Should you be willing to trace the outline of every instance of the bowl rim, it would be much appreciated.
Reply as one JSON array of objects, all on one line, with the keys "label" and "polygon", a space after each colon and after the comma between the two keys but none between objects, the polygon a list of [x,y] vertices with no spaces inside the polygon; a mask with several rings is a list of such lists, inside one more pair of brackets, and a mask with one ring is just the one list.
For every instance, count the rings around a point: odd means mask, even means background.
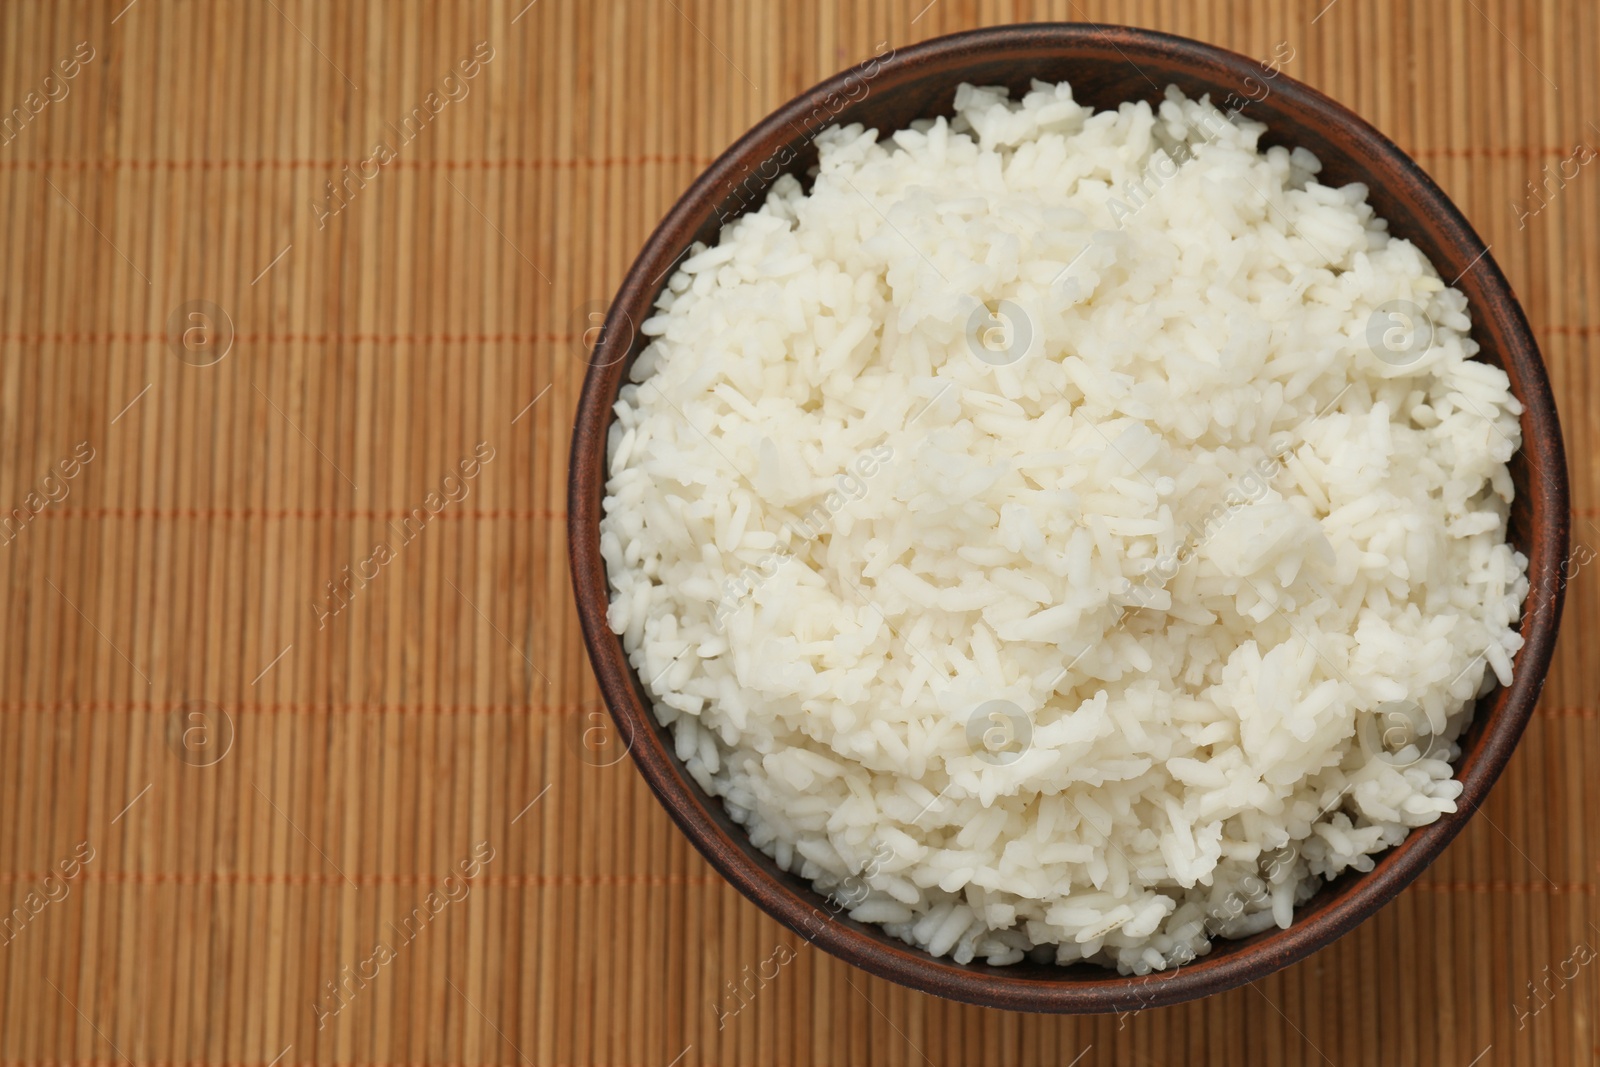
[{"label": "bowl rim", "polygon": [[[707,807],[721,799],[704,796],[666,745],[617,636],[605,624],[610,592],[598,542],[610,416],[642,315],[651,307],[670,270],[751,163],[759,163],[773,143],[796,144],[793,133],[821,100],[849,91],[856,69],[844,69],[769,114],[719,156],[674,204],[640,251],[611,304],[587,370],[575,418],[570,457],[567,531],[572,584],[584,640],[605,702],[639,771],[683,833],[728,882],[784,926],[837,957],[880,977],[950,999],[1010,1010],[1083,1013],[1126,1011],[1174,1004],[1247,984],[1323,948],[1381,908],[1424,870],[1474,815],[1504,768],[1533,712],[1553,654],[1564,596],[1569,521],[1568,484],[1560,426],[1547,372],[1525,315],[1490,252],[1452,201],[1397,145],[1345,106],[1283,73],[1273,81],[1273,92],[1290,94],[1328,124],[1329,136],[1352,153],[1386,161],[1437,216],[1443,243],[1477,272],[1482,296],[1473,301],[1476,337],[1496,321],[1504,337],[1496,352],[1521,387],[1523,446],[1529,467],[1529,592],[1520,626],[1524,640],[1512,685],[1479,700],[1475,714],[1487,719],[1478,741],[1456,761],[1463,788],[1456,812],[1412,832],[1325,904],[1284,930],[1265,931],[1225,954],[1204,956],[1182,967],[1145,976],[1038,978],[1006,975],[1005,969],[962,965],[874,937],[844,916],[831,920],[778,878],[716,823]],[[924,41],[881,56],[878,77],[908,78],[929,67],[1023,49],[1036,52],[1109,46],[1133,64],[1132,56],[1165,54],[1200,74],[1240,77],[1258,68],[1255,60],[1210,44],[1152,30],[1087,23],[1030,23],[975,29]]]}]

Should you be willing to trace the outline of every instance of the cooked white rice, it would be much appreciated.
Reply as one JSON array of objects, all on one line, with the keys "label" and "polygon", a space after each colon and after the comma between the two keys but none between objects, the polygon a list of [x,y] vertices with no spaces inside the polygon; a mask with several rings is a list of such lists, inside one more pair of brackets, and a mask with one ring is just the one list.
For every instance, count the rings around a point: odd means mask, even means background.
[{"label": "cooked white rice", "polygon": [[[610,618],[689,771],[780,865],[810,880],[852,916],[954,961],[1095,960],[1136,974],[1183,964],[1221,937],[1290,924],[1295,903],[1456,807],[1451,763],[1476,695],[1510,676],[1527,561],[1504,542],[1520,409],[1501,370],[1474,360],[1467,304],[1410,242],[1390,238],[1359,185],[1324,187],[1309,152],[1256,148],[1264,127],[1180,95],[1097,113],[1074,102],[1068,85],[1039,84],[1018,104],[1000,90],[960,86],[953,120],[926,121],[886,138],[855,125],[819,135],[820,168],[809,194],[792,177],[680,266],[642,330],[651,338],[617,404],[601,542],[613,592]],[[1410,305],[1427,317],[1395,336],[1386,309]]]}]

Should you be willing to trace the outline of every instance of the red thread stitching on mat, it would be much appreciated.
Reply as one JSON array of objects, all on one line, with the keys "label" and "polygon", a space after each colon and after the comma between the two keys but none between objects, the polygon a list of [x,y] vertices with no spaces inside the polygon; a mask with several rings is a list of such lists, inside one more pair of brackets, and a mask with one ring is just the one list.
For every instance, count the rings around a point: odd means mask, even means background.
[{"label": "red thread stitching on mat", "polygon": [[[85,868],[77,877],[78,881],[149,885],[163,884],[342,885],[346,879],[338,873],[260,873],[225,871],[173,872],[108,871]],[[637,874],[485,875],[468,880],[473,884],[520,888],[597,888],[643,886],[717,887],[726,883],[713,874],[697,875],[641,873]],[[1600,886],[1588,883],[1513,882],[1506,880],[1474,881],[1420,880],[1414,883],[1415,888],[1435,892],[1462,893],[1593,894]],[[348,879],[358,884],[404,886],[430,884],[441,878],[437,873],[365,874],[351,872]],[[0,872],[0,883],[32,884],[56,873],[49,871]]]},{"label": "red thread stitching on mat", "polygon": [[[337,873],[258,873],[227,871],[176,872],[100,871],[84,868],[73,881],[147,885],[164,884],[187,885],[218,884],[276,885],[345,885],[345,877]],[[640,873],[636,874],[541,875],[483,875],[465,880],[476,886],[485,885],[515,888],[596,888],[641,886],[668,887],[674,886],[703,887],[725,884],[721,878],[713,874],[697,875]],[[360,874],[351,872],[348,880],[361,885],[385,885],[404,886],[436,884],[442,876],[434,872],[403,874]],[[0,884],[9,883],[35,884],[47,877],[61,877],[54,871],[0,873]]]},{"label": "red thread stitching on mat", "polygon": [[[121,507],[85,508],[46,508],[34,517],[39,519],[99,521],[110,519],[197,520],[252,521],[321,520],[338,521],[399,521],[411,516],[412,512],[400,510],[379,510],[215,508],[125,508]],[[566,519],[565,509],[529,508],[519,509],[505,508],[458,512],[446,511],[432,517],[430,521],[445,519],[453,521],[492,521],[501,519],[554,521]],[[1600,516],[1600,506],[1572,509],[1578,517]]]},{"label": "red thread stitching on mat", "polygon": [[[556,716],[601,709],[599,698],[576,704],[535,706],[525,703],[478,705],[453,705],[434,703],[409,705],[353,702],[342,704],[303,702],[216,702],[230,713],[293,714],[450,714],[459,715],[482,714],[529,714]],[[120,713],[146,712],[153,713],[169,713],[183,707],[184,701],[58,701],[0,701],[0,713],[41,712],[55,714],[73,711]]]},{"label": "red thread stitching on mat", "polygon": [[1440,146],[1409,148],[1403,149],[1410,155],[1417,158],[1439,157],[1448,158],[1465,158],[1480,157],[1496,159],[1532,159],[1550,156],[1562,157],[1573,151],[1576,145],[1556,146]]},{"label": "red thread stitching on mat", "polygon": [[[414,512],[403,510],[379,510],[215,508],[85,508],[46,509],[33,517],[67,520],[78,519],[89,521],[109,519],[200,520],[249,521],[256,520],[279,521],[287,520],[376,521],[400,521],[414,516]],[[564,510],[544,508],[504,508],[430,514],[429,521],[448,519],[454,521],[491,521],[501,519],[528,520],[562,520],[567,516]]]},{"label": "red thread stitching on mat", "polygon": [[[346,343],[407,344],[462,343],[494,344],[499,343],[568,343],[578,340],[578,335],[570,333],[346,334],[332,332],[317,334],[238,333],[234,341],[244,343]],[[165,334],[152,332],[53,332],[0,334],[0,343],[38,344],[61,343],[165,343],[168,339]],[[1594,324],[1558,324],[1535,326],[1535,333],[1565,336],[1587,336],[1600,334],[1600,323]]]},{"label": "red thread stitching on mat", "polygon": [[[64,169],[204,171],[211,170],[292,170],[336,171],[346,165],[355,166],[361,161],[354,159],[161,160],[143,159],[60,160],[31,160],[0,161],[0,170],[20,170]],[[656,154],[631,157],[556,159],[397,160],[385,164],[385,169],[450,170],[492,170],[595,169],[621,166],[690,164],[705,167],[714,162],[715,156],[671,155]]]},{"label": "red thread stitching on mat", "polygon": [[1597,888],[1595,884],[1581,883],[1552,884],[1548,882],[1513,883],[1505,880],[1494,880],[1482,882],[1461,882],[1420,880],[1413,884],[1416,888],[1436,892],[1551,894],[1593,894]]},{"label": "red thread stitching on mat", "polygon": [[[473,343],[565,343],[577,340],[577,335],[569,333],[385,334],[345,334],[334,332],[318,334],[299,334],[237,333],[234,338],[235,342],[268,343],[327,343],[331,342],[388,344]],[[0,335],[0,342],[31,344],[56,343],[166,343],[167,334],[150,332],[99,333],[57,332],[45,333]]]},{"label": "red thread stitching on mat", "polygon": [[[327,159],[233,159],[211,160],[146,159],[33,159],[0,161],[0,170],[77,169],[155,171],[292,170],[335,171],[348,164],[354,166],[359,160]],[[685,154],[649,154],[629,157],[554,158],[537,159],[397,160],[385,165],[389,168],[425,170],[571,170],[653,165],[684,165],[709,166],[716,157]],[[1458,159],[1474,158],[1505,159],[1529,159],[1565,155],[1573,150],[1573,145],[1546,146],[1437,145],[1404,148],[1411,157]]]},{"label": "red thread stitching on mat", "polygon": [[[367,702],[336,704],[304,702],[221,702],[229,712],[272,714],[356,713],[481,714],[524,713],[546,715],[560,715],[600,708],[599,697],[576,704],[559,705],[501,704],[481,705],[411,704],[386,704]],[[0,713],[46,712],[57,713],[72,711],[97,712],[169,712],[180,708],[185,702],[141,700],[120,701],[64,700],[48,701],[0,700]],[[1592,719],[1600,717],[1600,709],[1580,706],[1537,709],[1535,718],[1563,718]]]}]

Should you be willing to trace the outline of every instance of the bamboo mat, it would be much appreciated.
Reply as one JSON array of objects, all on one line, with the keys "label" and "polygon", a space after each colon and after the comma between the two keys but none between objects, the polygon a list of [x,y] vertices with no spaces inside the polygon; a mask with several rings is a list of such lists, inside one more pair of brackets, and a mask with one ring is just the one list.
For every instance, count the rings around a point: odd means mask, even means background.
[{"label": "bamboo mat", "polygon": [[[14,518],[0,533],[0,890],[13,919],[0,927],[0,1067],[393,1065],[1006,1064],[1573,1064],[1596,1062],[1600,775],[1584,768],[1597,736],[1600,563],[1575,573],[1554,672],[1520,750],[1482,814],[1413,889],[1331,949],[1253,986],[1178,1008],[1096,1019],[1027,1017],[955,1005],[889,985],[816,953],[721,883],[679,836],[626,760],[613,765],[570,602],[563,527],[566,452],[587,308],[607,300],[648,231],[704,165],[757,119],[801,89],[880,50],[980,24],[1085,18],[1167,29],[1263,58],[1293,50],[1284,70],[1348,103],[1404,145],[1464,207],[1521,295],[1553,371],[1573,468],[1580,562],[1599,546],[1591,361],[1600,329],[1600,164],[1583,166],[1540,204],[1527,187],[1600,138],[1600,10],[1571,0],[1164,2],[492,0],[476,3],[291,0],[0,1],[0,110],[25,109],[0,143],[0,507]],[[726,984],[770,967],[781,945],[796,955],[738,1011]]]}]

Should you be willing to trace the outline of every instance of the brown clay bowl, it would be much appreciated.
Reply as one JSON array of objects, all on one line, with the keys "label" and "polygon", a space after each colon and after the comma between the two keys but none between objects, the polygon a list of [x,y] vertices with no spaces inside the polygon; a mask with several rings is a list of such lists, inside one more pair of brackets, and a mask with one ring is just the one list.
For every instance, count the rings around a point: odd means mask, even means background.
[{"label": "brown clay bowl", "polygon": [[[1562,602],[1570,514],[1563,446],[1550,383],[1527,322],[1503,275],[1462,214],[1422,170],[1382,134],[1346,108],[1281,72],[1268,80],[1260,62],[1192,40],[1131,28],[1068,24],[1010,26],[959,34],[905,48],[829,79],[762,120],[699,177],[653,233],[620,288],[592,352],[574,428],[569,491],[569,542],[573,582],[586,644],[604,697],[637,767],[680,828],[725,878],[777,920],[832,954],[879,976],[944,997],[1005,1009],[1056,1012],[1108,1012],[1171,1004],[1236,987],[1304,958],[1341,936],[1397,895],[1459,834],[1507,763],[1536,703],[1553,652]],[[809,884],[779,869],[687,775],[605,616],[609,592],[598,537],[612,407],[630,364],[645,345],[637,332],[677,259],[693,241],[715,242],[721,223],[757,203],[780,172],[803,176],[817,158],[810,139],[827,124],[857,122],[888,132],[951,110],[954,89],[961,81],[1025,90],[1033,78],[1071,82],[1076,99],[1103,109],[1133,98],[1155,101],[1170,82],[1194,98],[1206,92],[1225,109],[1268,90],[1243,111],[1271,129],[1264,144],[1304,145],[1322,160],[1324,183],[1364,182],[1391,231],[1414,242],[1469,297],[1481,358],[1504,368],[1521,403],[1524,446],[1512,466],[1517,494],[1509,538],[1530,560],[1531,593],[1520,626],[1526,643],[1516,658],[1514,683],[1481,698],[1455,770],[1464,787],[1458,811],[1414,832],[1366,874],[1346,873],[1297,910],[1293,926],[1234,941],[1217,939],[1210,954],[1178,970],[1134,978],[1090,965],[963,966],[927,954],[833,910]]]}]

